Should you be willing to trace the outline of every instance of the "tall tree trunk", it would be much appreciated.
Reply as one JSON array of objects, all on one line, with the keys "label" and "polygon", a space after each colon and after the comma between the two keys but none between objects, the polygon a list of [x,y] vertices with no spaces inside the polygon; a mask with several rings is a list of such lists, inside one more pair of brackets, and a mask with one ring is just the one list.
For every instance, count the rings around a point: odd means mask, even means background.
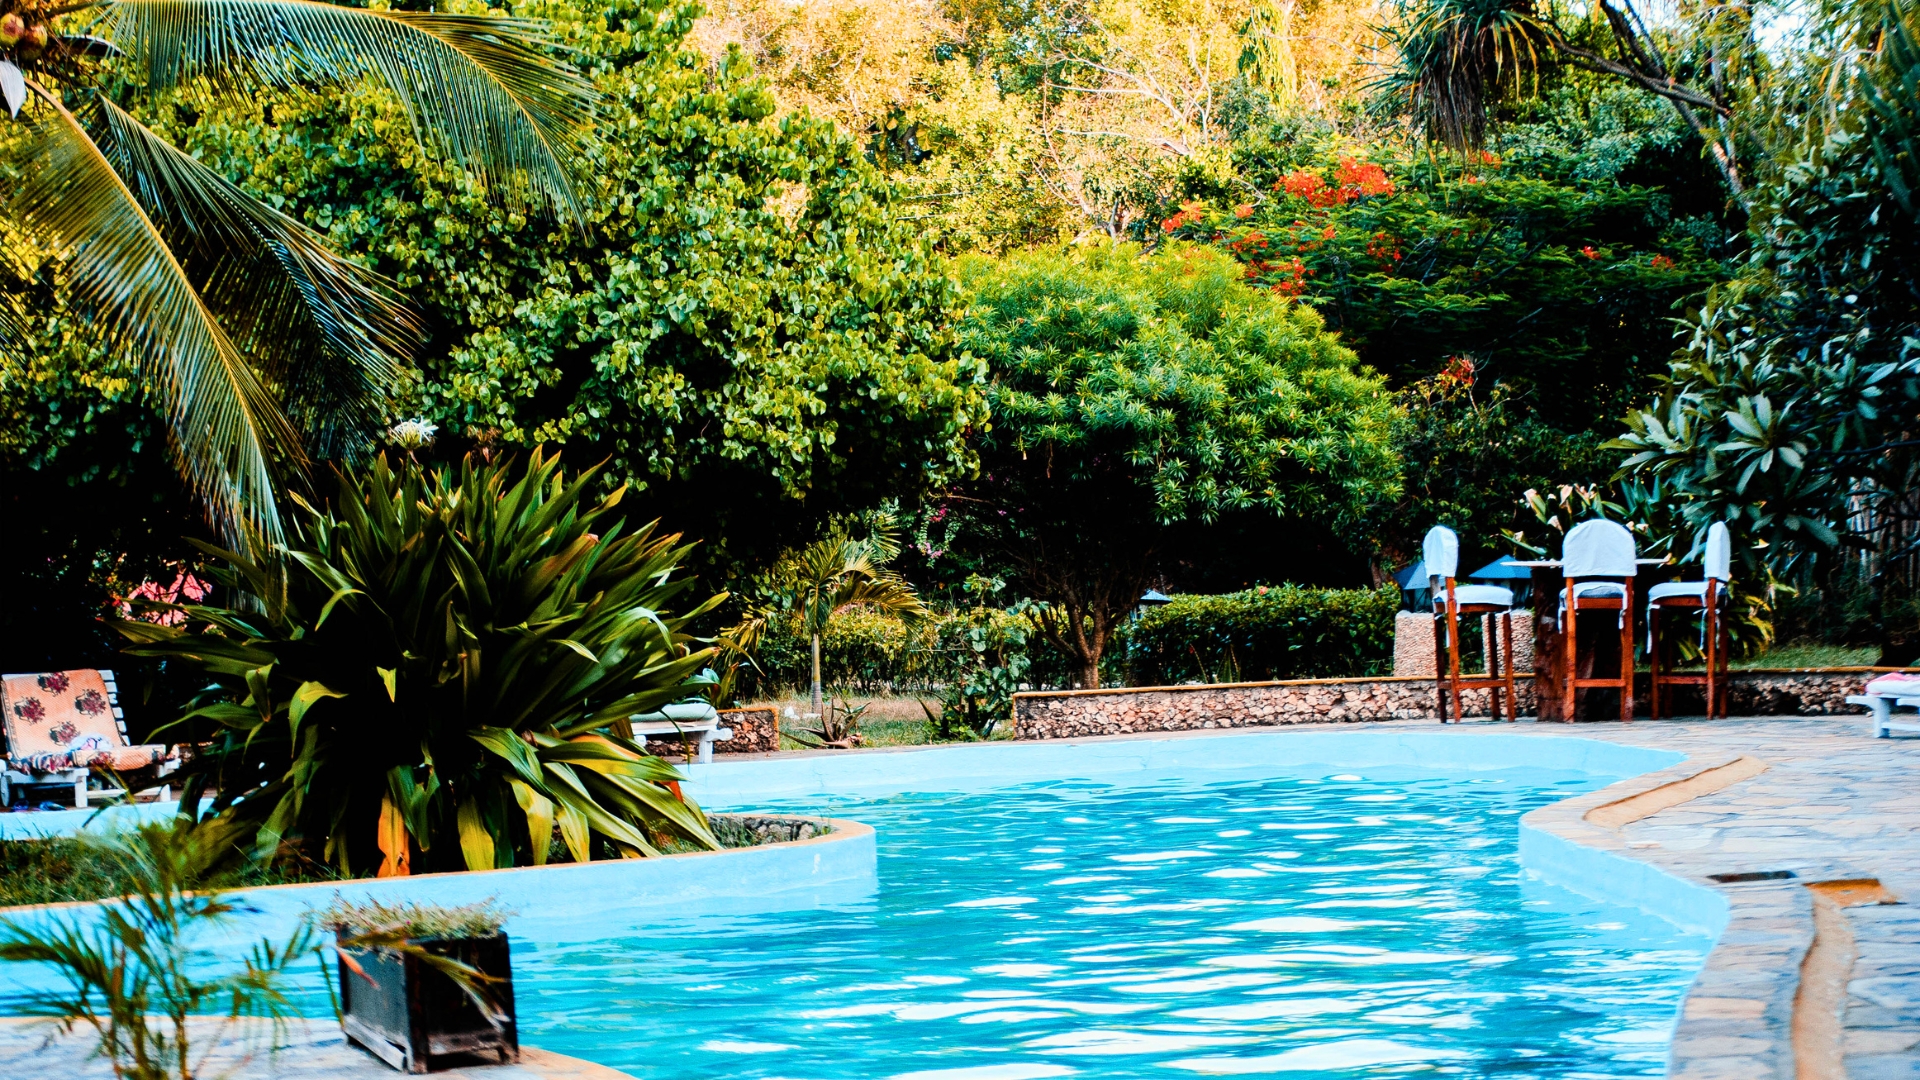
[{"label": "tall tree trunk", "polygon": [[1085,689],[1099,689],[1101,685],[1099,670],[1099,664],[1100,656],[1098,652],[1092,652],[1084,661],[1080,675],[1081,687]]},{"label": "tall tree trunk", "polygon": [[823,716],[822,678],[821,665],[821,635],[816,632],[811,635],[812,680],[811,693],[811,710],[817,720]]}]

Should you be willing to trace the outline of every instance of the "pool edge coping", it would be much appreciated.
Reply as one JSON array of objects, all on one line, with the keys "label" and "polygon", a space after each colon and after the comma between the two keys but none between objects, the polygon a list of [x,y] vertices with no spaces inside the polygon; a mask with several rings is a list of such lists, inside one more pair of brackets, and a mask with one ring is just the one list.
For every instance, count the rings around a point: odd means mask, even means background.
[{"label": "pool edge coping", "polygon": [[[352,878],[315,882],[291,882],[268,885],[245,885],[214,891],[218,894],[247,895],[297,895],[296,890],[322,889],[383,883],[379,888],[396,888],[403,882],[479,882],[508,880],[501,875],[522,875],[532,872],[606,872],[609,867],[639,868],[672,860],[705,860],[720,861],[720,857],[753,858],[758,853],[791,851],[800,848],[840,842],[872,841],[876,834],[872,826],[852,819],[796,814],[790,818],[832,826],[830,832],[806,838],[711,851],[680,852],[634,859],[602,860],[480,870],[445,871],[386,878]],[[0,918],[77,909],[110,903],[120,897],[106,897],[101,899],[65,901],[41,904],[0,906]],[[791,888],[804,888],[807,882],[795,881]]]}]

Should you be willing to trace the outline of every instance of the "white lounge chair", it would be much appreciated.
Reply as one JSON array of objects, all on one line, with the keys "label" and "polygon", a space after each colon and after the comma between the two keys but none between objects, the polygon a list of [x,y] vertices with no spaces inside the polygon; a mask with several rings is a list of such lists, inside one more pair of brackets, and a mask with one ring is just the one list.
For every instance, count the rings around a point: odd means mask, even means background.
[{"label": "white lounge chair", "polygon": [[1892,711],[1895,706],[1920,708],[1920,677],[1900,679],[1883,676],[1868,682],[1861,695],[1847,696],[1847,703],[1866,707],[1872,724],[1873,734],[1875,738],[1890,738],[1893,730],[1920,732],[1920,716],[1896,718]]},{"label": "white lounge chair", "polygon": [[659,736],[666,740],[694,738],[698,740],[697,759],[699,763],[710,763],[712,759],[712,743],[717,740],[731,739],[733,733],[730,728],[721,727],[718,711],[708,702],[684,702],[665,706],[656,712],[632,715],[629,720],[634,737],[644,742],[648,736]]}]

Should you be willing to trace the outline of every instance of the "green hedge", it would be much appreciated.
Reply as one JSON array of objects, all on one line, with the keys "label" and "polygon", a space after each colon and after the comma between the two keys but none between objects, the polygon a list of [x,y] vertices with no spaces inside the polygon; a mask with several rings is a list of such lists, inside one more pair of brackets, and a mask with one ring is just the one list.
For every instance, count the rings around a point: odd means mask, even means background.
[{"label": "green hedge", "polygon": [[1126,628],[1125,639],[1130,678],[1135,685],[1172,685],[1184,683],[1355,676],[1384,673],[1391,670],[1395,614],[1399,607],[1399,592],[1389,584],[1378,589],[1321,589],[1279,586],[1220,595],[1182,595],[1146,613]]},{"label": "green hedge", "polygon": [[[969,641],[969,630],[982,627],[996,643],[1006,636],[1008,624],[1025,618],[1005,609],[980,607],[938,612],[910,624],[892,615],[855,611],[836,616],[822,640],[823,682],[828,689],[861,694],[892,693],[933,693],[956,680],[966,681],[978,659]],[[810,649],[796,616],[770,624],[756,652],[757,671],[742,670],[740,692],[748,697],[765,697],[806,689],[810,684]],[[1024,669],[1025,684],[1043,688],[1069,685],[1068,666],[1034,635],[1026,643],[1029,662]]]}]

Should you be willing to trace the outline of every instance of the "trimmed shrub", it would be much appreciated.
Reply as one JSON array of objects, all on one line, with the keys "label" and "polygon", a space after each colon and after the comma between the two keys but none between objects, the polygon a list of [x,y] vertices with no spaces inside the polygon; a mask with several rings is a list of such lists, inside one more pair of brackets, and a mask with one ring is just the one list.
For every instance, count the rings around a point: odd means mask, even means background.
[{"label": "trimmed shrub", "polygon": [[1321,589],[1290,586],[1267,587],[1221,595],[1182,595],[1144,614],[1126,628],[1125,638],[1131,681],[1136,685],[1172,685],[1184,683],[1355,676],[1383,673],[1391,669],[1395,613],[1399,607],[1399,592],[1388,584],[1377,589]]}]

